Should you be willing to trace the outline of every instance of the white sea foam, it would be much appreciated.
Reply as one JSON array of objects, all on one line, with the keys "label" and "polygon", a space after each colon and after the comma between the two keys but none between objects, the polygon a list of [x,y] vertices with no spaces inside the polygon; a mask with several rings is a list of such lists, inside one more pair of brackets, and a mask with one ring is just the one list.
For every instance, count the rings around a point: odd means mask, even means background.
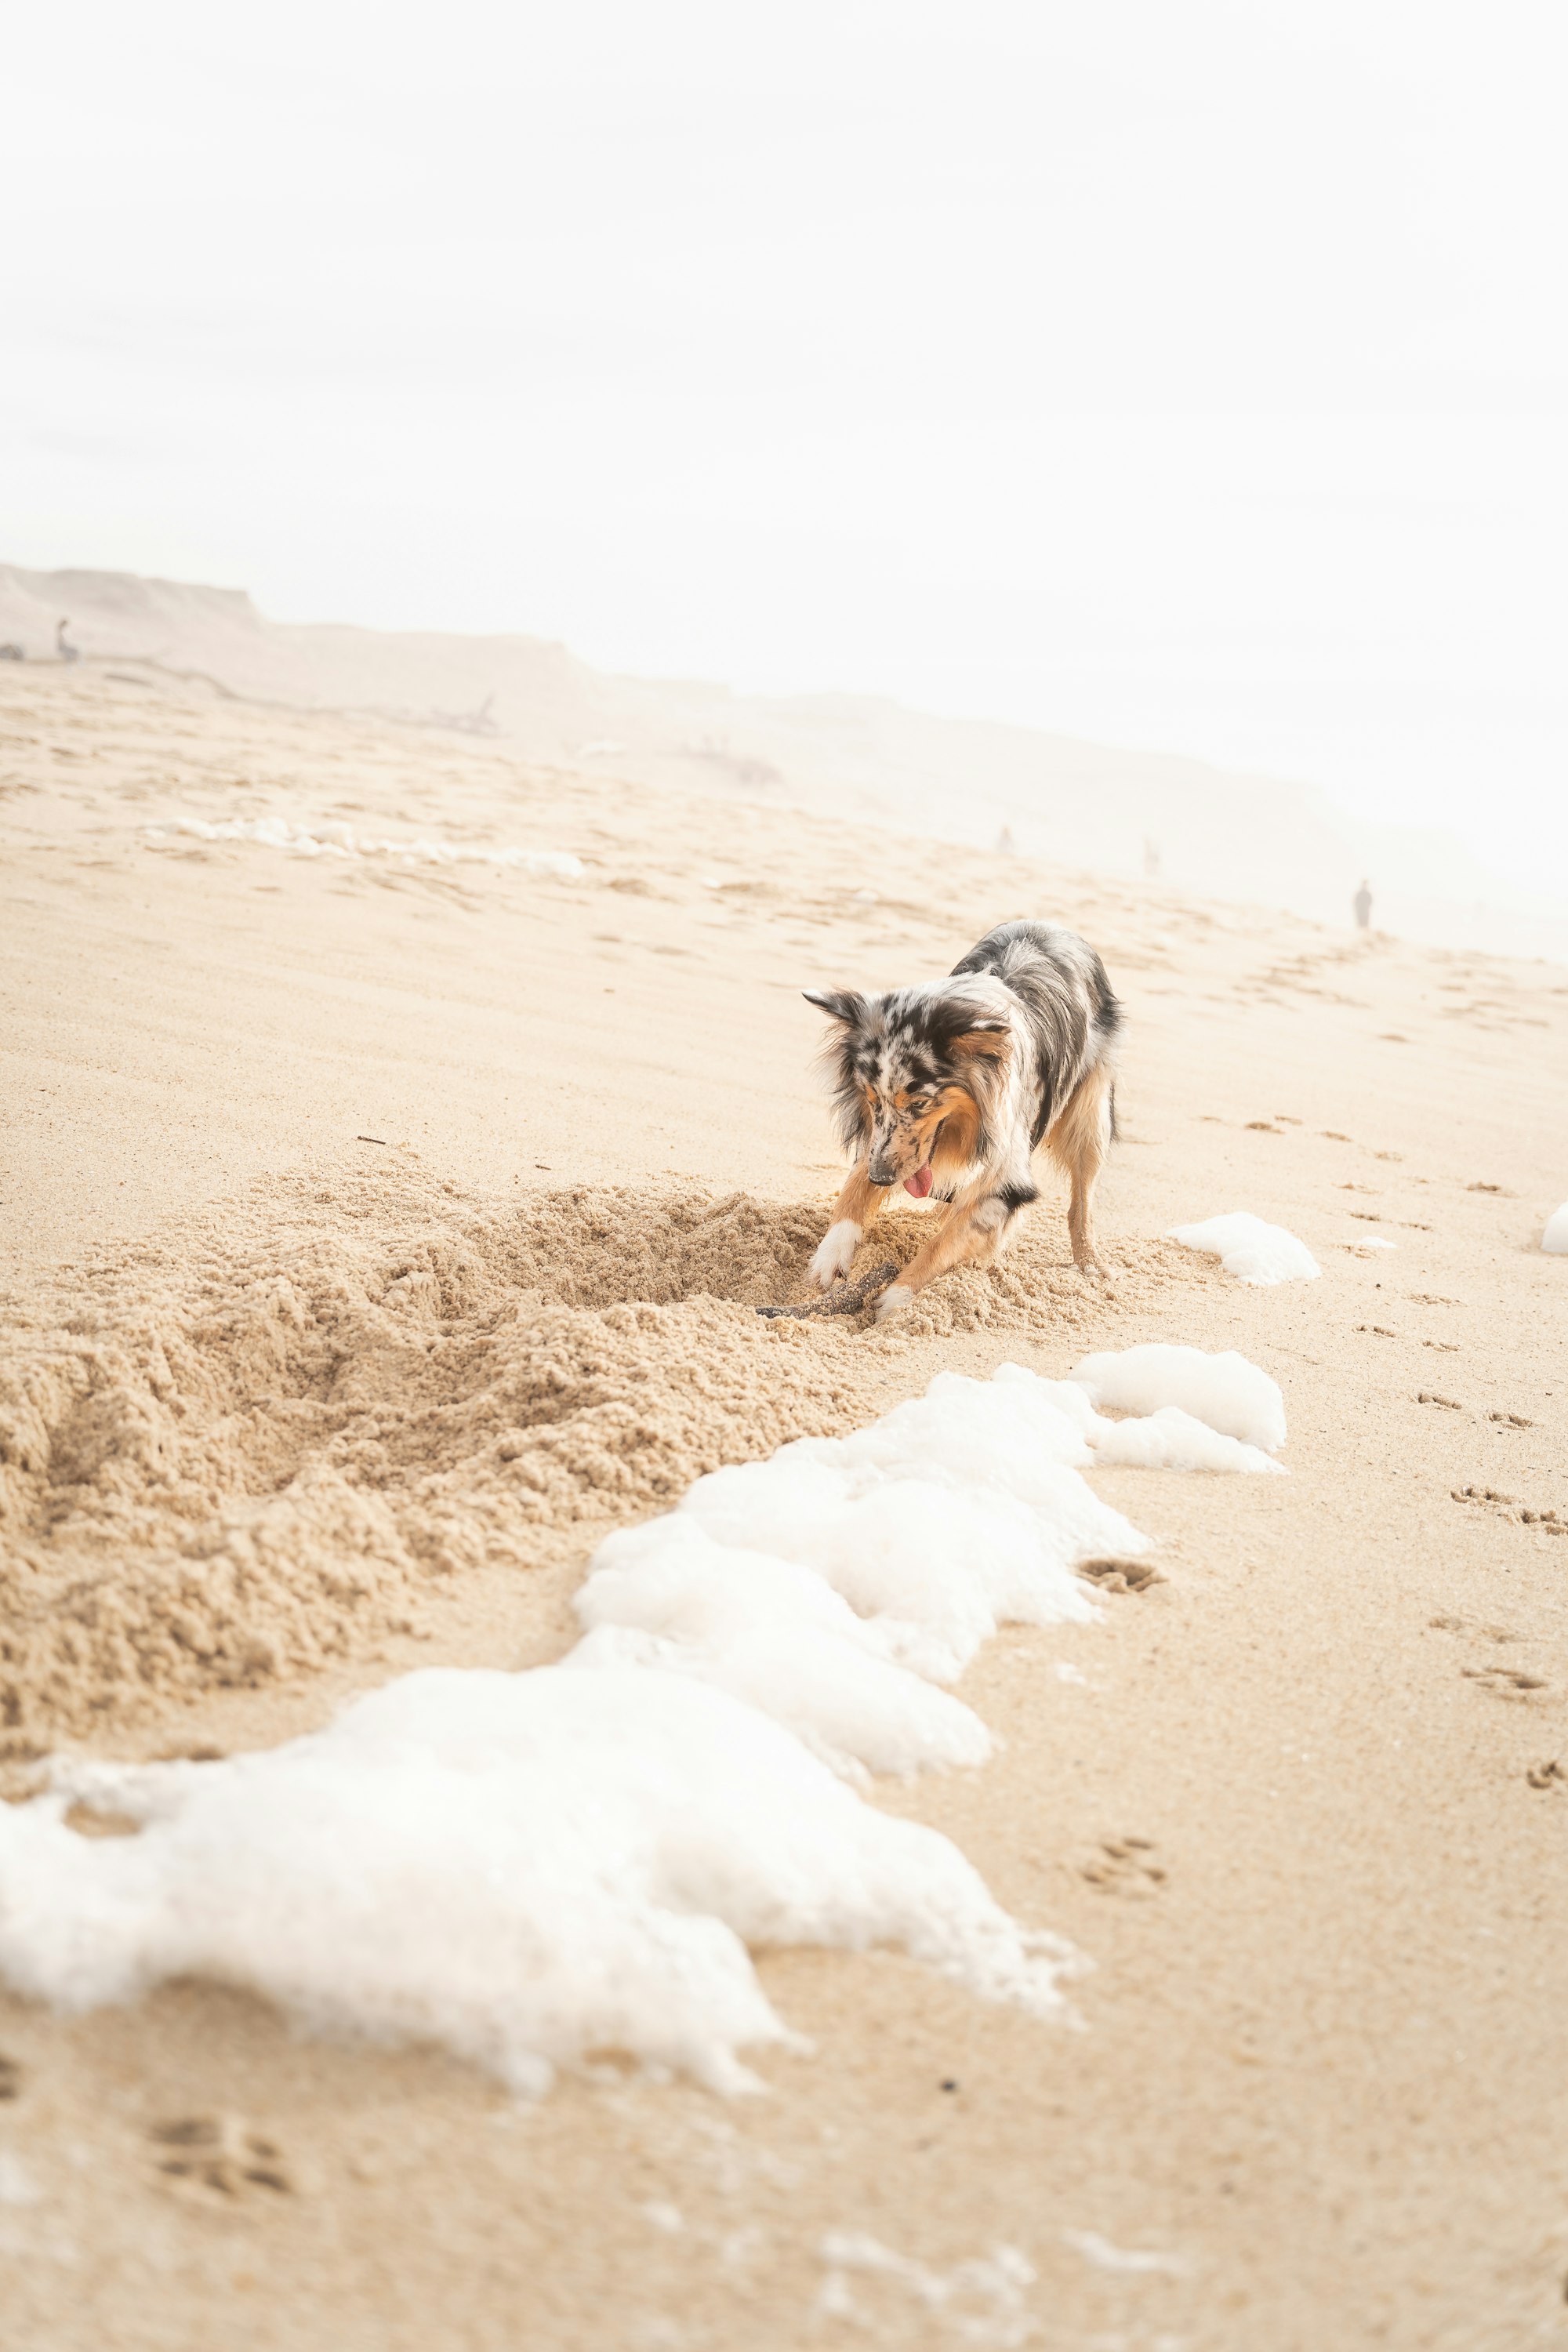
[{"label": "white sea foam", "polygon": [[819,2256],[827,2273],[817,2298],[818,2314],[864,2328],[872,2322],[857,2304],[850,2284],[851,2274],[880,2278],[903,2289],[916,2304],[943,2318],[959,2340],[1007,2352],[1034,2339],[1037,2329],[1026,2311],[1026,2292],[1037,2282],[1037,2273],[1018,2249],[1005,2244],[994,2247],[988,2256],[973,2257],[942,2273],[901,2253],[867,2232],[844,2231],[827,2233],[819,2242]]},{"label": "white sea foam", "polygon": [[[0,1811],[0,1971],[14,1989],[75,2011],[131,1998],[168,1977],[195,1973],[259,1990],[310,2024],[388,2039],[435,2039],[528,2092],[545,2088],[554,2066],[613,2047],[730,2090],[750,2081],[737,2049],[790,2039],[755,1979],[747,1944],[898,1945],[978,1994],[1046,2015],[1058,2009],[1062,1946],[1025,1937],[945,1837],[870,1807],[767,1716],[697,1680],[637,1669],[545,1667],[521,1674],[438,1669],[409,1675],[353,1703],[328,1730],[223,1763],[80,1768],[56,1794]],[[83,1840],[59,1816],[72,1787],[145,1822],[136,1838]]]},{"label": "white sea foam", "polygon": [[[818,1456],[870,1467],[884,1475],[994,1486],[1025,1501],[1052,1505],[1058,1489],[1047,1474],[1052,1465],[1085,1467],[1098,1420],[1082,1391],[1071,1382],[1046,1380],[1016,1365],[1004,1364],[990,1381],[948,1372],[937,1373],[921,1397],[908,1400],[846,1440],[805,1442],[818,1447]],[[832,1444],[831,1458],[821,1449]]]},{"label": "white sea foam", "polygon": [[1111,2273],[1125,2275],[1161,2273],[1182,2275],[1191,2267],[1184,2258],[1168,2252],[1121,2248],[1097,2231],[1065,2229],[1061,2233],[1064,2242],[1097,2268]]},{"label": "white sea foam", "polygon": [[1003,1621],[1044,1624],[1091,1619],[1097,1611],[1071,1568],[1076,1559],[1122,1548],[1142,1550],[1148,1545],[1068,1470],[1058,1474],[1079,1490],[1077,1529],[1045,1525],[1030,1508],[1003,1496],[961,1491],[912,1479],[882,1482],[858,1495],[845,1488],[844,1475],[822,1471],[837,1493],[804,1492],[795,1477],[729,1483],[729,1473],[715,1474],[715,1489],[683,1505],[721,1541],[758,1541],[818,1571],[861,1615],[881,1617],[898,1659],[936,1680],[953,1680]]},{"label": "white sea foam", "polygon": [[142,839],[148,847],[166,846],[172,835],[188,835],[209,841],[249,842],[310,857],[372,858],[440,866],[479,864],[520,870],[532,877],[580,878],[585,870],[582,861],[571,853],[455,844],[424,837],[406,842],[361,835],[348,824],[326,823],[310,829],[278,818],[232,819],[211,822],[184,815],[141,827]]},{"label": "white sea foam", "polygon": [[1276,1381],[1234,1349],[1212,1354],[1189,1347],[1150,1342],[1121,1352],[1091,1354],[1076,1366],[1069,1378],[1084,1388],[1093,1404],[1148,1415],[1173,1404],[1223,1433],[1271,1453],[1284,1444],[1287,1433],[1283,1398]]},{"label": "white sea foam", "polygon": [[[216,1762],[61,1767],[50,1795],[0,1811],[0,1979],[68,2010],[130,1999],[165,1978],[195,1973],[263,1991],[310,2024],[383,2038],[436,2040],[527,2091],[597,2049],[616,2048],[725,2089],[749,2082],[740,2051],[790,2038],[755,1979],[748,1944],[898,1945],[982,1996],[1056,2011],[1068,1948],[1010,1920],[946,1838],[866,1804],[850,1783],[864,1773],[983,1762],[990,1738],[975,1714],[943,1689],[1000,1622],[1079,1622],[1100,1613],[1074,1566],[1092,1555],[1142,1553],[1150,1540],[1092,1493],[1079,1467],[1095,1457],[1254,1467],[1213,1435],[1221,1412],[1254,1425],[1276,1389],[1243,1359],[1148,1348],[1089,1360],[1065,1384],[1007,1365],[988,1383],[949,1376],[847,1440],[808,1440],[697,1482],[678,1509],[601,1544],[576,1604],[584,1636],[563,1664],[522,1673],[437,1671],[409,1675],[353,1703],[331,1727],[278,1748]],[[72,1795],[93,1797],[143,1824],[134,1838],[83,1839],[63,1819]],[[1152,1419],[1112,1424],[1089,1401],[1133,1403],[1147,1391]],[[1206,1398],[1205,1428],[1159,1408]]]},{"label": "white sea foam", "polygon": [[1549,1219],[1543,1230],[1541,1246],[1542,1251],[1552,1254],[1568,1254],[1568,1202],[1564,1202]]},{"label": "white sea foam", "polygon": [[591,1630],[566,1663],[591,1666],[612,1660],[693,1675],[745,1700],[784,1725],[837,1771],[909,1773],[923,1767],[980,1764],[991,1754],[991,1738],[978,1717],[958,1700],[892,1660],[893,1646],[878,1620],[863,1621],[820,1575],[790,1560],[714,1543],[700,1524],[679,1512],[606,1541],[574,1603],[581,1622]]},{"label": "white sea foam", "polygon": [[[725,1468],[696,1483],[679,1507],[720,1544],[766,1550],[817,1571],[862,1617],[880,1619],[893,1656],[936,1680],[952,1680],[1003,1621],[1047,1624],[1091,1619],[1097,1611],[1073,1570],[1084,1559],[1109,1552],[1134,1554],[1149,1549],[1149,1539],[1094,1495],[1077,1470],[1061,1462],[1016,1456],[1015,1491],[1001,1485],[999,1460],[977,1444],[974,1458],[981,1483],[959,1483],[960,1446],[922,1458],[919,1423],[905,1423],[902,1440],[885,1432],[897,1414],[847,1441],[805,1440],[785,1447],[766,1462]],[[1062,1445],[1080,1444],[1066,1415],[1057,1415]]]},{"label": "white sea foam", "polygon": [[1177,1405],[1165,1405],[1150,1416],[1113,1423],[1097,1447],[1100,1464],[1189,1471],[1281,1474],[1283,1466],[1257,1446],[1219,1433]]},{"label": "white sea foam", "polygon": [[1005,1364],[990,1382],[940,1373],[928,1390],[845,1440],[801,1440],[762,1463],[727,1468],[697,1483],[676,1511],[605,1538],[575,1604],[588,1634],[573,1662],[621,1661],[706,1679],[773,1715],[838,1770],[900,1771],[984,1760],[990,1741],[977,1717],[929,1684],[953,1679],[1000,1622],[1063,1622],[1093,1617],[1096,1607],[1073,1569],[1087,1557],[1138,1555],[1149,1540],[1091,1493],[1075,1465],[1096,1461],[1163,1468],[1275,1472],[1268,1456],[1173,1408],[1120,1424],[1095,1412],[1084,1389]]},{"label": "white sea foam", "polygon": [[1272,1286],[1288,1280],[1320,1278],[1321,1269],[1305,1244],[1289,1230],[1262,1220],[1251,1213],[1237,1211],[1170,1230],[1169,1237],[1194,1250],[1218,1256],[1225,1270],[1246,1284]]}]

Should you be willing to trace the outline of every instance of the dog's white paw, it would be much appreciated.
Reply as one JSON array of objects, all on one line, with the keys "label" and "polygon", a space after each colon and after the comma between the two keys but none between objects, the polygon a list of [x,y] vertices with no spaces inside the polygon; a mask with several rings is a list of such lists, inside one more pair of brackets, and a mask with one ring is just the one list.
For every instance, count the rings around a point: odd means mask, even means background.
[{"label": "dog's white paw", "polygon": [[861,1227],[852,1220],[841,1220],[831,1226],[815,1254],[811,1265],[811,1276],[825,1291],[836,1280],[847,1276],[861,1240]]},{"label": "dog's white paw", "polygon": [[896,1283],[883,1292],[876,1308],[876,1320],[879,1325],[891,1319],[905,1309],[911,1303],[914,1294],[910,1287]]}]

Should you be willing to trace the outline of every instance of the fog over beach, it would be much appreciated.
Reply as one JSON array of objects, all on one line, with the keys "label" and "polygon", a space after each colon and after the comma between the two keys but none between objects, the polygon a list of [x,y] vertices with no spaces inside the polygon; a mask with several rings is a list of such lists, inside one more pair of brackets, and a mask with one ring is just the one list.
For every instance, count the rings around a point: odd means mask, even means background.
[{"label": "fog over beach", "polygon": [[[713,679],[748,696],[845,695],[1192,761],[1324,793],[1342,822],[1452,835],[1478,883],[1568,905],[1568,742],[1564,310],[1550,299],[1568,170],[1556,122],[1563,21],[1537,0],[1493,8],[1129,0],[1090,13],[997,0],[959,21],[931,8],[805,6],[771,26],[696,0],[657,20],[620,1],[506,19],[462,0],[436,44],[414,16],[282,1],[264,16],[165,0],[136,16],[89,0],[67,20],[33,10],[13,29],[0,102],[4,255],[6,488],[0,562],[115,572],[247,591],[271,622],[548,640],[614,677]],[[1388,892],[1456,897],[1448,872],[1373,875]]]},{"label": "fog over beach", "polygon": [[1475,946],[1568,961],[1568,901],[1513,888],[1447,833],[1360,821],[1320,791],[1268,778],[1231,774],[1196,761],[1118,750],[1013,726],[940,718],[866,695],[738,696],[721,684],[605,676],[549,641],[270,624],[243,593],[93,572],[36,573],[0,564],[0,637],[34,659],[51,659],[66,607],[73,656],[266,703],[378,715],[511,744],[535,761],[739,802],[806,809],[978,845],[998,845],[1109,875],[1140,875],[1219,898],[1271,906],[1342,925],[1363,877],[1377,876],[1373,902],[1380,927],[1443,946]]}]

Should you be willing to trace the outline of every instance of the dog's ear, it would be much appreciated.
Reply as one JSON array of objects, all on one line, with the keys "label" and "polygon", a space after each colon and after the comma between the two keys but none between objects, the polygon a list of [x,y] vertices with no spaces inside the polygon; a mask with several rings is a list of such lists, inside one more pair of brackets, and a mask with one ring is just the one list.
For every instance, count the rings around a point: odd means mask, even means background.
[{"label": "dog's ear", "polygon": [[857,1027],[863,1025],[868,1009],[865,998],[858,992],[850,991],[823,991],[811,990],[803,992],[805,1000],[847,1026]]},{"label": "dog's ear", "polygon": [[1004,1018],[979,1017],[972,1021],[965,1031],[950,1040],[948,1050],[958,1058],[997,1060],[1005,1059],[1009,1052],[1011,1040],[1009,1025]]}]

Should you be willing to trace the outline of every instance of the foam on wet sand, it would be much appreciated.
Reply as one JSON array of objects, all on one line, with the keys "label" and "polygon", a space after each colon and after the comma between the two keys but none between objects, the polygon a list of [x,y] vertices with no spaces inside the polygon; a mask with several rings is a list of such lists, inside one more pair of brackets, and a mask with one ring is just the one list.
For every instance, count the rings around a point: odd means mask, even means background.
[{"label": "foam on wet sand", "polygon": [[[49,1794],[0,1811],[0,1978],[68,2011],[129,2000],[173,1976],[201,1975],[262,1991],[310,2026],[388,2040],[433,2040],[527,2093],[546,2088],[555,2069],[612,2048],[728,2091],[752,2084],[740,2051],[793,2041],[755,1978],[748,1946],[899,1947],[975,1993],[1047,2017],[1059,2012],[1069,1948],[1010,1918],[948,1838],[868,1804],[855,1787],[870,1773],[983,1764],[992,1740],[975,1713],[944,1689],[1000,1622],[1087,1622],[1100,1612],[1077,1567],[1097,1555],[1145,1553],[1151,1539],[1092,1493],[1079,1466],[1096,1458],[1167,1466],[1274,1468],[1215,1418],[1262,1427],[1273,1383],[1243,1360],[1157,1348],[1090,1360],[1065,1384],[1006,1365],[988,1383],[941,1373],[926,1392],[845,1439],[807,1439],[696,1481],[675,1510],[605,1539],[575,1601],[584,1638],[560,1664],[526,1671],[437,1670],[410,1674],[354,1702],[329,1727],[273,1749],[212,1762],[58,1764]],[[136,1836],[85,1839],[64,1818],[76,1799],[139,1822]],[[1160,1391],[1152,1419],[1110,1423],[1090,1401],[1125,1402]],[[1209,1417],[1170,1410],[1173,1385]]]},{"label": "foam on wet sand", "polygon": [[1248,1212],[1239,1211],[1170,1229],[1168,1237],[1194,1250],[1217,1256],[1226,1271],[1247,1284],[1270,1286],[1289,1280],[1320,1278],[1321,1269],[1305,1244],[1295,1234]]},{"label": "foam on wet sand", "polygon": [[998,1906],[948,1839],[868,1805],[768,1716],[695,1680],[616,1666],[582,1673],[557,1666],[512,1675],[471,1669],[416,1672],[354,1703],[327,1731],[225,1762],[79,1770],[71,1785],[145,1822],[136,1838],[83,1840],[63,1824],[64,1790],[0,1820],[0,1968],[14,1989],[77,2011],[130,1999],[167,1977],[197,1974],[263,1991],[310,2025],[384,2039],[426,2038],[487,2067],[521,2092],[542,2091],[556,2066],[612,2047],[729,2091],[750,2082],[737,2049],[791,2039],[755,1980],[747,1944],[899,1945],[980,1995],[1051,2015],[1062,1947],[1035,1944]]},{"label": "foam on wet sand", "polygon": [[162,849],[182,835],[211,842],[246,843],[289,851],[306,857],[380,858],[414,865],[446,866],[473,864],[519,870],[532,878],[581,879],[586,870],[581,859],[568,852],[458,844],[424,836],[404,841],[362,835],[345,822],[325,822],[310,828],[279,817],[208,820],[182,815],[140,828],[144,847]]},{"label": "foam on wet sand", "polygon": [[1091,1354],[1076,1366],[1069,1378],[1083,1388],[1094,1406],[1150,1415],[1174,1405],[1217,1432],[1272,1454],[1284,1444],[1287,1432],[1282,1393],[1273,1379],[1236,1350],[1210,1353],[1186,1346],[1150,1343],[1120,1351]]},{"label": "foam on wet sand", "polygon": [[1097,1447],[1100,1464],[1191,1471],[1281,1474],[1284,1466],[1258,1447],[1220,1433],[1176,1404],[1164,1405],[1149,1416],[1114,1423]]}]

